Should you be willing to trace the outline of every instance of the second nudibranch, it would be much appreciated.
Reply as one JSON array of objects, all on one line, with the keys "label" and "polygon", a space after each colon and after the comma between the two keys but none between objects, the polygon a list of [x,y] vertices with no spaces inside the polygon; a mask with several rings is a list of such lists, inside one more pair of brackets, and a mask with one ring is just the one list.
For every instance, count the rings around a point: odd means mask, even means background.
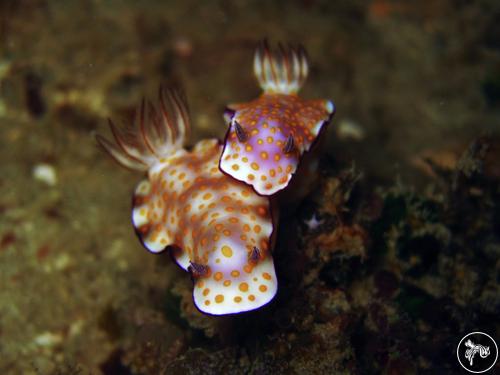
[{"label": "second nudibranch", "polygon": [[150,105],[142,104],[137,126],[125,132],[110,124],[116,144],[98,136],[99,143],[121,164],[132,169],[147,171],[148,177],[137,186],[134,194],[132,220],[138,234],[145,247],[155,254],[169,248],[178,265],[191,273],[194,280],[193,298],[198,309],[209,314],[220,315],[237,313],[259,308],[269,302],[277,292],[277,281],[271,252],[273,228],[269,199],[256,194],[251,187],[223,174],[218,167],[222,147],[217,140],[204,140],[196,144],[192,151],[182,148],[190,125],[185,105],[175,92],[160,90],[160,106],[156,109]]},{"label": "second nudibranch", "polygon": [[265,43],[257,49],[254,60],[254,72],[263,90],[262,95],[256,99],[247,103],[228,105],[225,116],[229,126],[223,153],[220,162],[220,168],[229,175],[252,186],[259,195],[271,195],[285,188],[295,172],[304,153],[309,151],[334,113],[335,107],[330,100],[303,100],[297,94],[308,74],[308,64],[304,49],[290,47],[286,50],[280,46],[278,51],[271,51]]}]

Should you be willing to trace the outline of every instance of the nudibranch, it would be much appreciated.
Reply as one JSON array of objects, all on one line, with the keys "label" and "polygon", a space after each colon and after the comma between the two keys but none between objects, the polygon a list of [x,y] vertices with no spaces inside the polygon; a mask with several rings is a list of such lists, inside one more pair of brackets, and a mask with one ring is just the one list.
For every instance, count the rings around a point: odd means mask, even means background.
[{"label": "nudibranch", "polygon": [[220,315],[238,313],[259,308],[272,300],[277,290],[277,282],[271,250],[273,243],[273,222],[269,199],[259,195],[249,186],[222,173],[218,167],[222,147],[217,140],[201,140],[189,151],[183,147],[189,130],[189,120],[185,103],[176,92],[169,90],[160,90],[159,106],[142,102],[135,125],[122,130],[109,122],[115,143],[97,135],[98,141],[111,156],[124,166],[136,170],[147,172],[147,178],[138,184],[133,199],[132,222],[144,246],[154,254],[168,249],[180,267],[191,273],[194,282],[193,299],[198,309],[207,314]]},{"label": "nudibranch", "polygon": [[256,51],[254,59],[254,73],[263,91],[259,98],[247,103],[229,105],[224,114],[229,126],[220,163],[221,170],[236,179],[252,186],[259,195],[271,195],[285,188],[296,170],[303,154],[309,151],[335,112],[334,104],[328,100],[303,100],[297,94],[308,75],[308,63],[304,49],[291,47],[285,49],[281,45],[277,51],[271,51],[265,41]]}]

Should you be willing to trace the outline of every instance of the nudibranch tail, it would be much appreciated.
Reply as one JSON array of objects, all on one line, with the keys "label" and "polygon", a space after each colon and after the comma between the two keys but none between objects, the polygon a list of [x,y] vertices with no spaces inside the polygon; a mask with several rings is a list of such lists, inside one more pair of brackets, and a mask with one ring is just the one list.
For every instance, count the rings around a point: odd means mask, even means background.
[{"label": "nudibranch tail", "polygon": [[258,80],[262,89],[267,93],[295,94],[299,91],[308,75],[308,64],[305,50],[300,46],[297,48],[290,46],[287,49],[280,44],[278,50],[274,51],[270,49],[266,41],[263,41],[261,45],[256,51],[254,58],[254,73]]},{"label": "nudibranch tail", "polygon": [[109,125],[115,141],[114,143],[99,135],[95,136],[98,142],[117,162],[125,167],[135,170],[148,171],[154,164],[171,155],[182,148],[190,130],[186,103],[177,91],[160,88],[159,97],[159,109],[155,108],[152,104],[143,100],[140,107],[135,124],[120,129],[109,119]]}]

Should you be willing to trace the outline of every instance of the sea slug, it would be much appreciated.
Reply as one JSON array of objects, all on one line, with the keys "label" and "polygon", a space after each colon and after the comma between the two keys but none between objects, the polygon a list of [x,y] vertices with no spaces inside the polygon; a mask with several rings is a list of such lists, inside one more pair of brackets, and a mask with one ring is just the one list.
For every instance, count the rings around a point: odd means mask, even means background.
[{"label": "sea slug", "polygon": [[191,273],[194,283],[193,297],[196,306],[204,313],[217,315],[232,314],[257,309],[271,301],[277,292],[277,282],[271,250],[276,227],[273,223],[269,199],[259,195],[249,186],[219,171],[219,159],[223,148],[216,139],[199,141],[190,152],[183,147],[189,132],[189,120],[185,103],[176,91],[160,89],[159,103],[156,107],[143,101],[135,125],[125,129],[118,128],[110,120],[110,126],[115,142],[98,135],[97,140],[107,152],[123,166],[136,170],[147,172],[147,178],[137,185],[133,199],[132,222],[143,244],[150,252],[157,253],[168,249],[180,267]]},{"label": "sea slug", "polygon": [[271,51],[265,41],[256,51],[254,61],[254,73],[259,82],[263,92],[257,99],[246,103],[229,105],[225,113],[225,118],[229,126],[220,163],[221,170],[236,179],[252,186],[259,195],[271,195],[285,188],[296,171],[303,154],[309,151],[335,112],[334,104],[328,100],[303,100],[297,94],[308,74],[308,64],[305,52],[302,48],[285,47],[279,46],[278,51]]}]

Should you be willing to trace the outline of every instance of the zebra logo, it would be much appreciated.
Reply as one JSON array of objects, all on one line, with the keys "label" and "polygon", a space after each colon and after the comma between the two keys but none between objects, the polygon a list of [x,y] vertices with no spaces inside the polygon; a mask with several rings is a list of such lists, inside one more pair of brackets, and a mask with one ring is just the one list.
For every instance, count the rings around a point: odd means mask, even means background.
[{"label": "zebra logo", "polygon": [[473,366],[473,360],[476,353],[479,353],[481,358],[486,358],[490,355],[490,351],[489,347],[486,347],[478,344],[474,344],[470,339],[465,342],[465,347],[466,345],[469,349],[466,350],[465,355],[466,359],[469,360],[470,366]]},{"label": "zebra logo", "polygon": [[457,348],[457,357],[459,362],[464,369],[472,373],[483,373],[491,369],[495,364],[498,358],[498,347],[492,337],[482,332],[472,332],[463,337]]}]

